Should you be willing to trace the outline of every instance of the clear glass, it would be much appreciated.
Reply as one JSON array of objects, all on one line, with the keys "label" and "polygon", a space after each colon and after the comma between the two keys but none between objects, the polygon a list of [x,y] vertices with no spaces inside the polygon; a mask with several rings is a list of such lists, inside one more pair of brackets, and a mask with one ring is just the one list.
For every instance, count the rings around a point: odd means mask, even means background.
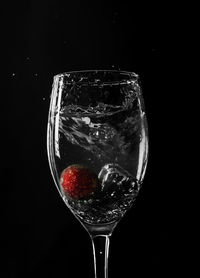
[{"label": "clear glass", "polygon": [[67,72],[54,77],[48,120],[47,143],[48,155],[51,172],[60,195],[67,206],[88,232],[92,240],[94,257],[95,278],[108,278],[108,253],[110,237],[116,225],[133,204],[141,187],[146,168],[148,156],[148,134],[144,103],[137,74],[130,72],[107,70],[89,70],[87,71]]}]

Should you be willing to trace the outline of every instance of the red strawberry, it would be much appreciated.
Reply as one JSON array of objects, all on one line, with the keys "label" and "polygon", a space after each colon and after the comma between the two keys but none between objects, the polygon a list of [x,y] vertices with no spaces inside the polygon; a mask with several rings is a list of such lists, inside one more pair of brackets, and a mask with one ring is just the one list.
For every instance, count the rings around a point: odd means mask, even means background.
[{"label": "red strawberry", "polygon": [[98,188],[98,179],[97,175],[88,168],[85,167],[80,165],[72,165],[64,169],[64,170],[61,175],[60,182],[61,185],[65,193],[65,194],[74,199],[88,199],[94,191],[95,192]]}]

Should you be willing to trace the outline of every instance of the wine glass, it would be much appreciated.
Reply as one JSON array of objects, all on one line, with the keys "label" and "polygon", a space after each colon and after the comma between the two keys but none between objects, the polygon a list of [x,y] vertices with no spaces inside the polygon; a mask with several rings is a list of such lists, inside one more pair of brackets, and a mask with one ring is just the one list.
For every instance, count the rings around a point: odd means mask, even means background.
[{"label": "wine glass", "polygon": [[52,175],[60,195],[67,206],[88,232],[92,240],[94,260],[95,278],[108,278],[108,257],[110,237],[117,224],[134,202],[141,187],[146,168],[148,156],[148,140],[147,125],[142,94],[137,74],[130,72],[111,70],[87,70],[58,74],[54,78],[49,113],[47,139],[48,158]]}]

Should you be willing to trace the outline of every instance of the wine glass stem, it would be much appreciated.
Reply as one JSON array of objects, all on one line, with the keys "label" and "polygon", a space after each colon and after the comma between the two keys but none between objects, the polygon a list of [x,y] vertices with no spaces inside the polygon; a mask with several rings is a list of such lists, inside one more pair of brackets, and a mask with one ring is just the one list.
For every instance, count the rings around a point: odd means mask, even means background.
[{"label": "wine glass stem", "polygon": [[109,247],[110,239],[109,235],[97,235],[92,237],[91,236],[93,249],[94,262],[95,278],[108,278],[108,261]]}]

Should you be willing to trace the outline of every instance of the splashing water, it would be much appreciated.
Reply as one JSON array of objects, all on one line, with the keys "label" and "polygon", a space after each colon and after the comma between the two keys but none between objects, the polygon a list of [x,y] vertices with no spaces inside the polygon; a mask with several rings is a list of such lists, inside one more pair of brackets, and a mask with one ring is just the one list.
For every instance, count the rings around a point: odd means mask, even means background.
[{"label": "splashing water", "polygon": [[[87,223],[91,224],[108,223],[121,218],[124,214],[132,205],[139,191],[141,183],[138,162],[141,158],[141,154],[142,130],[141,118],[145,115],[138,110],[126,109],[123,107],[103,105],[101,103],[97,108],[92,107],[87,110],[79,106],[70,106],[64,109],[60,112],[57,129],[57,139],[55,147],[62,171],[66,166],[66,161],[68,161],[69,165],[77,162],[86,166],[92,169],[97,173],[101,189],[97,194],[86,200],[74,200],[65,195],[60,187],[61,194],[65,202],[75,215]],[[73,154],[73,160],[70,161],[69,148]]]}]

